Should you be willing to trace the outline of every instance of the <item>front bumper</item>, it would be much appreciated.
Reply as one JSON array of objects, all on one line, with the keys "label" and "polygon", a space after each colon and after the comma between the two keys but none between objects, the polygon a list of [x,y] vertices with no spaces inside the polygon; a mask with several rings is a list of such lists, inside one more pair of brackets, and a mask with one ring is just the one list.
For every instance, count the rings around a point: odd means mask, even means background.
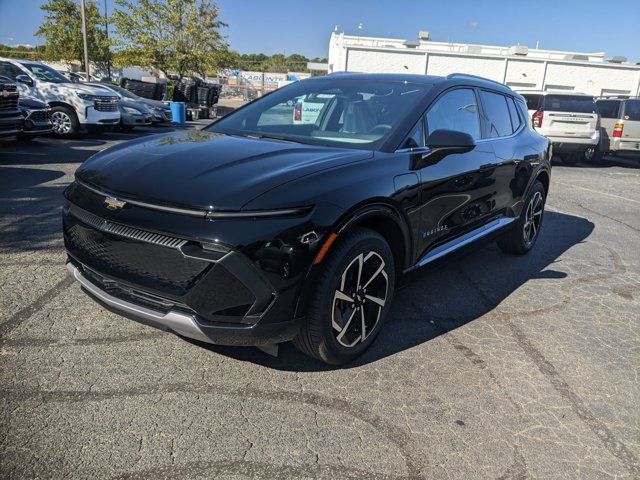
[{"label": "front bumper", "polygon": [[135,126],[148,125],[152,123],[152,116],[150,115],[137,114],[133,114],[123,113],[121,119],[121,123],[126,126]]},{"label": "front bumper", "polygon": [[284,277],[281,271],[276,274],[271,267],[277,259],[262,255],[259,267],[242,253],[233,249],[212,250],[195,241],[134,228],[87,211],[70,203],[63,210],[64,241],[69,258],[67,267],[88,293],[111,309],[123,315],[197,340],[226,345],[265,345],[291,340],[297,332],[302,320],[293,318],[300,282],[299,278]]},{"label": "front bumper", "polygon": [[[106,112],[97,110],[92,106],[88,106],[82,113],[84,118],[80,118],[81,122],[88,125],[101,125],[106,126],[110,125],[112,126],[118,124],[121,118],[119,110]],[[79,108],[77,111],[79,117],[81,117]]]},{"label": "front bumper", "polygon": [[203,325],[198,319],[197,315],[173,309],[165,312],[152,309],[117,297],[100,288],[85,277],[80,269],[72,261],[68,261],[67,268],[74,279],[80,283],[85,292],[114,312],[163,330],[167,330],[188,338],[208,343],[227,345],[264,345],[278,343],[289,340],[295,336],[303,319],[262,325]]}]

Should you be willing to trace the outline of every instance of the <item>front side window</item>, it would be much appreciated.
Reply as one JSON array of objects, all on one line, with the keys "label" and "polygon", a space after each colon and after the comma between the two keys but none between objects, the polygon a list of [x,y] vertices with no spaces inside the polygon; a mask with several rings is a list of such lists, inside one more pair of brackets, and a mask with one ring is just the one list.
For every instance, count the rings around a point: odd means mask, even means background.
[{"label": "front side window", "polygon": [[624,117],[625,120],[640,121],[640,100],[627,100],[625,104]]},{"label": "front side window", "polygon": [[24,63],[24,67],[28,69],[38,80],[49,83],[69,83],[70,81],[58,72],[55,70],[45,65],[38,64]]},{"label": "front side window", "polygon": [[596,103],[598,111],[602,118],[615,119],[620,118],[618,117],[619,111],[620,101],[612,100],[603,100]]},{"label": "front side window", "polygon": [[297,82],[274,92],[221,119],[206,129],[211,131],[233,135],[265,137],[304,143],[375,150],[380,147],[399,124],[422,103],[431,85],[389,80],[366,80],[350,78],[325,77]]},{"label": "front side window", "polygon": [[510,113],[507,103],[507,98],[503,95],[496,93],[482,90],[480,93],[487,121],[488,138],[494,138],[511,135],[513,132]]},{"label": "front side window", "polygon": [[427,113],[427,124],[428,132],[433,132],[439,129],[444,129],[464,132],[469,134],[475,139],[480,139],[480,130],[477,104],[473,90],[464,88],[452,90],[446,93],[436,101]]}]

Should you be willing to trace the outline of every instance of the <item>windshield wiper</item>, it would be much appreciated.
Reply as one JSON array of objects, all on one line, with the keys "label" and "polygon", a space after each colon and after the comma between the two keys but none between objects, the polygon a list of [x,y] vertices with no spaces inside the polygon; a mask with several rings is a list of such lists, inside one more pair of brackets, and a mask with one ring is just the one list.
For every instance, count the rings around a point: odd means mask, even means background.
[{"label": "windshield wiper", "polygon": [[284,137],[274,135],[270,135],[259,133],[261,134],[247,134],[246,136],[250,138],[261,139],[270,139],[284,142],[289,143],[301,143]]}]

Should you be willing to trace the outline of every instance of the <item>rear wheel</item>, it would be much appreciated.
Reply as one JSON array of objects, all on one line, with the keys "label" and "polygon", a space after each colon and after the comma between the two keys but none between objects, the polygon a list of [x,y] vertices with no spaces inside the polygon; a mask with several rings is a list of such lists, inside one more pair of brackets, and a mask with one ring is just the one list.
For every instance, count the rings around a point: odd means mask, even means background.
[{"label": "rear wheel", "polygon": [[347,234],[332,249],[322,264],[309,305],[306,322],[294,340],[294,345],[303,352],[328,364],[338,365],[351,361],[363,353],[373,342],[380,330],[387,314],[393,297],[395,274],[393,255],[385,239],[375,231],[359,228]]},{"label": "rear wheel", "polygon": [[77,134],[79,130],[79,122],[75,113],[71,108],[63,106],[56,106],[52,108],[51,119],[53,132],[59,136],[71,136]]},{"label": "rear wheel", "polygon": [[539,235],[543,219],[546,193],[544,187],[540,181],[536,181],[533,186],[524,204],[525,205],[514,227],[497,238],[497,244],[503,252],[520,255],[527,253],[534,245]]}]

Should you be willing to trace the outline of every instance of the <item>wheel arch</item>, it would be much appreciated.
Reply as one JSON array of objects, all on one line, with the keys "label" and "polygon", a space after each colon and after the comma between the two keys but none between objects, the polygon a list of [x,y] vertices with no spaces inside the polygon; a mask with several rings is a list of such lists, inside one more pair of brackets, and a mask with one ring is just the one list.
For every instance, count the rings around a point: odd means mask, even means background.
[{"label": "wheel arch", "polygon": [[541,182],[545,190],[545,196],[548,196],[548,194],[550,186],[550,177],[549,172],[545,169],[544,169],[539,172],[538,173],[535,179],[536,180]]},{"label": "wheel arch", "polygon": [[[396,284],[412,257],[412,244],[410,227],[405,215],[396,207],[383,200],[374,200],[365,204],[357,206],[345,213],[325,235],[316,255],[323,255],[330,251],[334,240],[347,233],[350,229],[358,227],[367,228],[377,232],[387,241],[393,254],[396,278]],[[300,317],[306,312],[311,286],[315,284],[314,279],[319,271],[318,266],[322,264],[316,260],[310,267],[303,284],[301,292],[295,310],[295,318]]]}]

